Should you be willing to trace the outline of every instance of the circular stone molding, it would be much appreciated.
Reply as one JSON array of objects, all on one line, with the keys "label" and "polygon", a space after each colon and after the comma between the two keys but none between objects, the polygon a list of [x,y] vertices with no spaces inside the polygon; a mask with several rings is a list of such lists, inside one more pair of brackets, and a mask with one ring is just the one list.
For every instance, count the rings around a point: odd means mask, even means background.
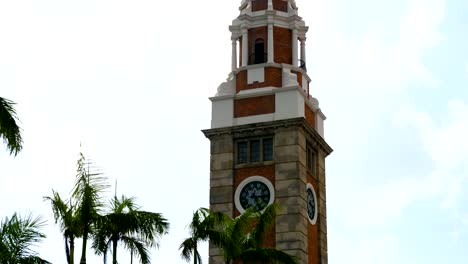
[{"label": "circular stone molding", "polygon": [[[313,184],[307,183],[306,185],[307,209],[307,213],[309,222],[313,225],[315,225],[317,221],[318,211],[318,202],[317,198],[316,193],[312,185]],[[313,217],[311,217],[311,212],[313,212]]]},{"label": "circular stone molding", "polygon": [[269,200],[267,205],[271,205],[274,201],[275,191],[273,185],[267,178],[260,176],[251,176],[242,181],[237,188],[235,192],[234,199],[235,205],[237,210],[241,213],[245,212],[246,210],[242,206],[240,197],[243,189],[248,185],[253,182],[259,182],[264,184],[268,188],[270,195]]}]

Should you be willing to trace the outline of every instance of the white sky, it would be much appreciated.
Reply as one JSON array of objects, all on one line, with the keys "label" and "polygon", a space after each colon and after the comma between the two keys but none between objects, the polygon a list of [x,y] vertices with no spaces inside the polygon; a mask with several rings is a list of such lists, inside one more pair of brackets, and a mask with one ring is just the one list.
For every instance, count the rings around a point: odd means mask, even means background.
[{"label": "white sky", "polygon": [[[209,178],[209,142],[199,130],[210,127],[211,105],[208,99],[229,73],[231,48],[228,26],[238,14],[239,0],[176,1],[34,0],[0,1],[0,96],[16,101],[24,137],[24,150],[14,159],[5,150],[0,152],[0,217],[10,216],[13,212],[34,212],[48,220],[47,238],[39,249],[42,257],[54,263],[65,263],[61,233],[53,222],[50,207],[41,200],[54,189],[67,196],[73,185],[80,143],[83,151],[106,173],[111,184],[117,179],[119,193],[137,197],[143,209],[162,213],[171,223],[170,233],[161,240],[161,247],[152,254],[153,263],[184,263],[177,248],[188,233],[186,227],[194,210],[208,204]],[[310,27],[307,43],[308,69],[312,79],[312,94],[320,100],[321,107],[326,116],[326,139],[335,150],[327,160],[328,236],[330,263],[384,264],[389,263],[466,263],[468,259],[468,201],[467,190],[468,160],[468,38],[466,34],[468,3],[462,0],[355,0],[297,0],[300,14]],[[89,251],[88,263],[102,262]],[[128,263],[128,254],[122,249],[120,263]]]}]

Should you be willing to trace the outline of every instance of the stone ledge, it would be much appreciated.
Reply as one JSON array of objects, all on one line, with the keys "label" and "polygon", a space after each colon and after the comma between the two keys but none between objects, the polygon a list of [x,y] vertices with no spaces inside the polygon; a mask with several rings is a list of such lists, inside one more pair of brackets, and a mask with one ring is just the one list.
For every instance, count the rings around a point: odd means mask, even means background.
[{"label": "stone ledge", "polygon": [[299,127],[303,128],[306,133],[306,137],[315,142],[324,152],[326,156],[330,154],[333,150],[313,127],[306,121],[304,117],[300,117],[298,118],[294,118],[274,121],[255,123],[243,125],[233,126],[218,128],[202,130],[205,136],[210,139],[217,136],[224,135],[230,135],[246,133],[251,133],[256,130],[262,131],[280,128],[285,127]]}]

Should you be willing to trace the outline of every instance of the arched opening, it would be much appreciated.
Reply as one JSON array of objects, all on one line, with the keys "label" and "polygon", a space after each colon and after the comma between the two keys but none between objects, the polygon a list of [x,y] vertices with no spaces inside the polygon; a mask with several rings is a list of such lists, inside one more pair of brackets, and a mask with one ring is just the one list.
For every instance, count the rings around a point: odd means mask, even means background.
[{"label": "arched opening", "polygon": [[266,62],[265,61],[265,43],[264,39],[258,38],[260,39],[256,39],[254,49],[254,61],[253,59],[254,64],[258,64]]}]

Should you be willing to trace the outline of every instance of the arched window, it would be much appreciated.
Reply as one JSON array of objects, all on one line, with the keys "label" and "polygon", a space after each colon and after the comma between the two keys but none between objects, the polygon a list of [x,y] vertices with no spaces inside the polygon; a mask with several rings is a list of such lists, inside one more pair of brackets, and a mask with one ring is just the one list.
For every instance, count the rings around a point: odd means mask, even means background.
[{"label": "arched window", "polygon": [[261,38],[255,40],[254,53],[254,64],[266,63],[265,62],[265,41]]}]

